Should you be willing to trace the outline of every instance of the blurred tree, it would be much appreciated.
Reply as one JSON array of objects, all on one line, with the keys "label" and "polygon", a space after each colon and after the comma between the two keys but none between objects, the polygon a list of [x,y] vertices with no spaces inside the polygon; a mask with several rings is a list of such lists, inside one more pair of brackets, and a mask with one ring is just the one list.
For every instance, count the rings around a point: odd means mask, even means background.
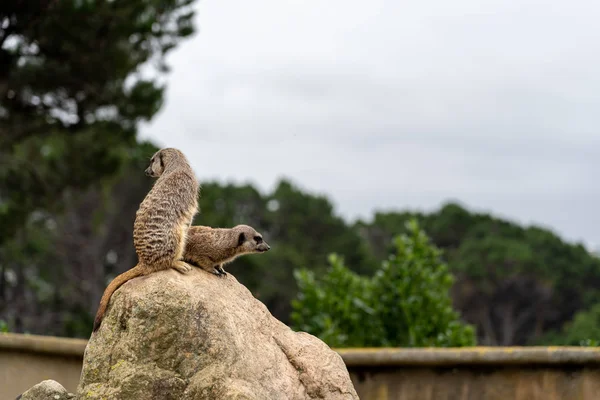
[{"label": "blurred tree", "polygon": [[516,224],[495,218],[487,214],[470,213],[458,204],[450,203],[443,206],[439,211],[428,214],[418,213],[377,213],[371,223],[357,222],[356,227],[378,255],[382,250],[382,241],[387,240],[397,233],[405,232],[404,222],[413,217],[419,220],[434,242],[444,250],[445,258],[458,279],[452,291],[455,306],[460,310],[465,320],[477,327],[479,343],[487,345],[524,345],[536,341],[545,332],[558,329],[583,307],[588,307],[598,302],[600,277],[600,262],[580,245],[572,245],[563,241],[551,231],[536,227],[524,228]]},{"label": "blurred tree", "polygon": [[[142,174],[155,147],[149,143],[139,145],[114,177],[102,179],[101,183],[64,197],[65,212],[40,214],[34,227],[39,230],[39,259],[33,259],[34,251],[25,247],[35,244],[33,227],[24,235],[23,240],[6,259],[14,261],[5,270],[7,276],[17,278],[5,287],[6,308],[0,304],[0,318],[5,319],[12,330],[67,336],[87,337],[90,333],[92,319],[102,293],[109,281],[118,274],[132,267],[137,259],[133,248],[132,233],[135,212],[154,181]],[[292,270],[305,265],[316,271],[325,271],[328,251],[344,252],[357,262],[361,271],[371,272],[375,269],[365,244],[356,233],[351,230],[341,218],[334,216],[332,206],[325,198],[302,192],[283,179],[272,193],[263,195],[251,185],[220,184],[213,182],[201,182],[200,211],[193,224],[227,228],[242,223],[252,225],[262,232],[273,249],[264,255],[242,257],[234,262],[229,271],[267,305],[275,316],[285,322],[289,321],[290,303],[297,290]],[[303,204],[313,211],[308,213]]]},{"label": "blurred tree", "polygon": [[[481,344],[537,344],[552,330],[561,338],[563,324],[571,320],[575,313],[598,303],[598,258],[590,256],[582,247],[565,243],[550,231],[534,227],[525,229],[485,214],[470,213],[458,205],[450,204],[433,213],[378,213],[371,224],[359,222],[354,230],[336,215],[330,202],[324,197],[307,193],[283,179],[271,193],[261,194],[254,186],[202,182],[200,209],[194,224],[226,227],[241,223],[253,225],[262,232],[273,247],[268,254],[239,258],[229,270],[258,297],[282,321],[289,322],[292,300],[302,279],[295,280],[292,270],[305,268],[321,281],[327,277],[327,255],[331,252],[342,254],[352,273],[338,259],[331,266],[342,265],[332,276],[340,293],[354,293],[351,304],[368,312],[372,307],[357,294],[372,289],[372,280],[365,280],[363,276],[373,276],[376,266],[374,254],[396,254],[398,250],[393,231],[411,236],[406,224],[413,216],[432,233],[431,238],[445,244],[444,257],[458,280],[451,291],[455,305],[468,323],[476,324]],[[114,176],[107,176],[85,189],[67,188],[60,195],[64,212],[40,209],[30,214],[23,226],[0,247],[0,317],[12,331],[85,337],[89,335],[91,320],[105,286],[115,275],[132,267],[137,262],[131,239],[135,212],[153,181],[141,174],[156,147],[146,142],[133,148]],[[360,329],[351,325],[354,314],[348,315],[340,302],[320,307],[331,310],[319,324],[328,333],[333,323],[345,325],[331,335],[347,332],[356,338]],[[341,315],[344,322],[335,319],[336,314]]]},{"label": "blurred tree", "polygon": [[[62,202],[62,194],[67,189],[82,189],[101,178],[114,174],[136,146],[136,126],[140,120],[149,120],[162,105],[163,89],[158,80],[160,73],[167,71],[163,56],[181,39],[193,33],[191,0],[132,0],[128,2],[72,0],[6,0],[0,6],[0,241],[10,239],[34,210],[48,210]],[[154,65],[155,78],[142,78],[141,67]]]},{"label": "blurred tree", "polygon": [[[475,333],[473,327],[460,322],[458,313],[452,309],[449,291],[454,279],[440,258],[441,252],[434,246],[415,220],[411,220],[407,225],[407,233],[394,239],[395,253],[390,256],[372,278],[358,276],[346,268],[341,258],[334,255],[330,257],[331,268],[319,278],[315,278],[315,271],[300,270],[295,273],[300,289],[298,298],[293,301],[292,320],[296,328],[313,334],[335,347],[382,347],[386,346],[417,347],[437,346],[442,347],[475,345]],[[365,329],[365,321],[369,321],[369,327]]]},{"label": "blurred tree", "polygon": [[[119,200],[112,201],[116,191],[139,185],[146,187],[147,181],[138,178],[140,156],[145,164],[154,147],[136,142],[137,125],[140,121],[150,120],[162,105],[163,89],[160,78],[167,70],[164,57],[183,38],[193,34],[191,0],[133,0],[129,1],[45,0],[7,0],[0,3],[0,316],[12,330],[51,334],[84,335],[88,328],[85,320],[98,303],[95,297],[105,284],[102,265],[118,231],[133,219],[130,208],[118,209]],[[128,168],[137,168],[134,183],[120,181]],[[137,209],[139,192],[124,191],[131,195]]]},{"label": "blurred tree", "polygon": [[536,344],[550,345],[575,346],[600,346],[600,304],[596,304],[588,310],[578,312],[573,319],[564,325],[561,331],[556,332],[551,332],[545,335]]},{"label": "blurred tree", "polygon": [[5,319],[11,330],[65,336],[88,337],[91,331],[91,321],[101,295],[108,282],[117,274],[135,265],[136,259],[132,238],[135,212],[153,182],[151,178],[145,177],[141,171],[147,167],[149,157],[156,149],[152,144],[140,144],[115,177],[107,178],[83,191],[66,191],[63,196],[65,211],[58,213],[38,212],[18,231],[18,235],[0,247],[1,259],[7,261],[0,264],[0,292],[4,301],[0,302],[0,318]]},{"label": "blurred tree", "polygon": [[459,249],[454,262],[455,271],[462,277],[455,290],[455,297],[457,305],[464,313],[466,319],[479,325],[481,332],[481,343],[488,345],[507,345],[525,342],[542,331],[536,333],[550,317],[553,309],[552,298],[554,294],[553,286],[538,269],[538,261],[529,243],[517,237],[504,237],[490,234],[478,240],[467,240]]}]

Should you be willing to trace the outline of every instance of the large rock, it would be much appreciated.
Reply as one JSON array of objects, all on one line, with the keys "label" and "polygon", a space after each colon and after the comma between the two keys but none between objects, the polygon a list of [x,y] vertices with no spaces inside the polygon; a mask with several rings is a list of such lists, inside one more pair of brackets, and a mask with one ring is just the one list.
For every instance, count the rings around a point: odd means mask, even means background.
[{"label": "large rock", "polygon": [[290,399],[359,399],[341,357],[320,340],[306,333],[294,332],[271,315],[267,308],[230,274],[225,277],[219,277],[195,268],[190,274],[183,275],[173,270],[163,271],[129,281],[114,294],[110,307],[100,328],[90,339],[85,352],[83,369],[78,391],[78,399],[134,399],[138,400],[235,399],[279,400]]},{"label": "large rock", "polygon": [[65,400],[74,398],[75,394],[68,393],[66,389],[59,383],[53,380],[45,380],[35,385],[16,398],[19,400]]}]

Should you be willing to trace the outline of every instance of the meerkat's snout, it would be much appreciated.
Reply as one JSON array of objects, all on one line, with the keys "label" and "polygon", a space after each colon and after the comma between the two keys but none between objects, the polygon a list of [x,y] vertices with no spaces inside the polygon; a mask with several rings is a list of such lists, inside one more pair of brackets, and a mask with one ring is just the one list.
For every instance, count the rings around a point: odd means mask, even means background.
[{"label": "meerkat's snout", "polygon": [[146,176],[151,177],[152,175],[151,166],[150,166],[144,171]]},{"label": "meerkat's snout", "polygon": [[270,248],[270,247],[267,243],[263,241],[263,242],[257,245],[257,250],[260,252],[265,252],[269,250]]}]

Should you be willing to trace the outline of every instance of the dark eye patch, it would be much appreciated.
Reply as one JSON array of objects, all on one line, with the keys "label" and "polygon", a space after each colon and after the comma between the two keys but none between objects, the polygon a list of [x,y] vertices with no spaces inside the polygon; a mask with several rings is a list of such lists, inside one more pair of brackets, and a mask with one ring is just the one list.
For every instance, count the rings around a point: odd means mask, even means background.
[{"label": "dark eye patch", "polygon": [[256,242],[257,243],[261,243],[263,239],[259,236],[255,236],[254,239]]},{"label": "dark eye patch", "polygon": [[244,233],[240,233],[238,241],[238,246],[239,246],[243,245],[246,239],[245,240],[245,235]]},{"label": "dark eye patch", "polygon": [[165,169],[164,168],[163,156],[162,153],[159,153],[159,157],[161,168],[161,169]]}]

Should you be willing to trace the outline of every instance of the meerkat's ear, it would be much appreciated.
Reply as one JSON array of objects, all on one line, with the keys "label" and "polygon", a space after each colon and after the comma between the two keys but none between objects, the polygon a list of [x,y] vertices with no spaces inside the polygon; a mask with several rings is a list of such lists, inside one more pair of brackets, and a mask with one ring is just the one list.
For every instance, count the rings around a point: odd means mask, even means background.
[{"label": "meerkat's ear", "polygon": [[243,245],[246,240],[245,235],[243,232],[241,233],[240,233],[238,241],[238,246],[239,246]]}]

